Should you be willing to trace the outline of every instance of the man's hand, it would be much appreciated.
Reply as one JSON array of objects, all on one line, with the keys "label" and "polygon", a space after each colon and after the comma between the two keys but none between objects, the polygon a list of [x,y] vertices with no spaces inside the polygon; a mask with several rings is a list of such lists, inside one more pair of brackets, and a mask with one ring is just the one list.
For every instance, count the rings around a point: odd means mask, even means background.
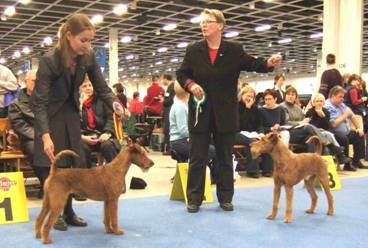
[{"label": "man's hand", "polygon": [[99,138],[99,140],[98,138],[99,143],[103,143],[110,139],[111,135],[110,133],[103,133]]},{"label": "man's hand", "polygon": [[282,56],[278,54],[276,55],[272,55],[267,61],[267,66],[270,67],[274,67],[280,64],[282,60]]}]

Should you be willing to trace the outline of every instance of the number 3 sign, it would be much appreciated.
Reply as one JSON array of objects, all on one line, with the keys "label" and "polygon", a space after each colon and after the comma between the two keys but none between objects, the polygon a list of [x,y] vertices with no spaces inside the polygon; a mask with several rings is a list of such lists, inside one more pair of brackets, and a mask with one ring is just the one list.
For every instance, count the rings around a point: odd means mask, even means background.
[{"label": "number 3 sign", "polygon": [[12,223],[29,221],[28,211],[26,205],[26,197],[24,184],[23,173],[21,172],[13,172],[11,173],[0,173],[0,224]]}]

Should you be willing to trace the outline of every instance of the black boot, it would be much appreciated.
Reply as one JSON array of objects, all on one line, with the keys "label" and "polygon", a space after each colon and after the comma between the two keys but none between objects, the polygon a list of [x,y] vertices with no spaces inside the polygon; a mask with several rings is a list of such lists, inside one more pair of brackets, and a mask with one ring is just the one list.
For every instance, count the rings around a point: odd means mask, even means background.
[{"label": "black boot", "polygon": [[344,152],[344,148],[342,147],[338,147],[334,145],[330,144],[328,147],[332,154],[333,155],[336,157],[338,163],[341,164],[347,164],[352,162],[352,161],[348,156],[347,158]]}]

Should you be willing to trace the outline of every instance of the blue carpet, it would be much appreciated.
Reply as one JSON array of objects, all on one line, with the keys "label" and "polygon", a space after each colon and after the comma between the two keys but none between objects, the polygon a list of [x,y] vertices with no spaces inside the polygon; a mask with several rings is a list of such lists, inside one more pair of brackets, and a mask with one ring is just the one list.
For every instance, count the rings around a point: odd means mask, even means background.
[{"label": "blue carpet", "polygon": [[[368,195],[367,184],[368,178],[343,179],[343,190],[333,192],[335,199],[335,215],[330,217],[325,214],[327,210],[327,204],[324,192],[318,191],[319,203],[315,215],[309,215],[304,213],[310,202],[308,193],[302,188],[301,184],[296,187],[294,193],[294,222],[290,224],[283,223],[285,201],[283,190],[280,202],[280,211],[278,216],[273,222],[264,218],[271,209],[272,199],[272,187],[246,188],[237,189],[234,198],[235,212],[224,212],[219,208],[217,203],[203,205],[199,213],[193,214],[187,213],[183,202],[168,200],[168,196],[153,197],[121,200],[119,211],[120,226],[124,228],[126,232],[123,236],[108,235],[104,233],[104,228],[102,222],[102,203],[96,203],[75,205],[76,212],[88,221],[89,226],[85,228],[70,227],[67,232],[62,232],[53,230],[51,234],[55,242],[51,247],[89,247],[134,247],[145,248],[152,247],[156,248],[167,247],[203,248],[250,247],[335,247],[367,247],[368,241]],[[13,247],[17,248],[28,247],[43,247],[40,241],[33,237],[33,226],[35,217],[40,209],[30,209],[31,222],[6,225],[0,225],[1,247]]]}]

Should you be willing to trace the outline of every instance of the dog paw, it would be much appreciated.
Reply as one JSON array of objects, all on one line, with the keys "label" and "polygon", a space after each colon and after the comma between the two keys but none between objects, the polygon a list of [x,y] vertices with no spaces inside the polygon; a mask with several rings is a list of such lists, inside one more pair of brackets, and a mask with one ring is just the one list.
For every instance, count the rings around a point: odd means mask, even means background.
[{"label": "dog paw", "polygon": [[329,210],[327,213],[327,215],[334,215],[334,211],[333,210]]},{"label": "dog paw", "polygon": [[292,217],[290,216],[285,216],[284,218],[284,222],[287,223],[291,223],[292,221]]},{"label": "dog paw", "polygon": [[124,229],[120,228],[116,228],[118,229],[113,230],[113,233],[116,235],[123,235],[124,233]]},{"label": "dog paw", "polygon": [[271,220],[275,219],[276,215],[277,214],[272,213],[268,215],[267,218],[267,219]]},{"label": "dog paw", "polygon": [[313,214],[314,212],[314,210],[310,209],[306,209],[305,212],[309,214]]},{"label": "dog paw", "polygon": [[53,243],[53,240],[50,238],[45,238],[41,241],[43,241],[43,244],[49,244]]}]

